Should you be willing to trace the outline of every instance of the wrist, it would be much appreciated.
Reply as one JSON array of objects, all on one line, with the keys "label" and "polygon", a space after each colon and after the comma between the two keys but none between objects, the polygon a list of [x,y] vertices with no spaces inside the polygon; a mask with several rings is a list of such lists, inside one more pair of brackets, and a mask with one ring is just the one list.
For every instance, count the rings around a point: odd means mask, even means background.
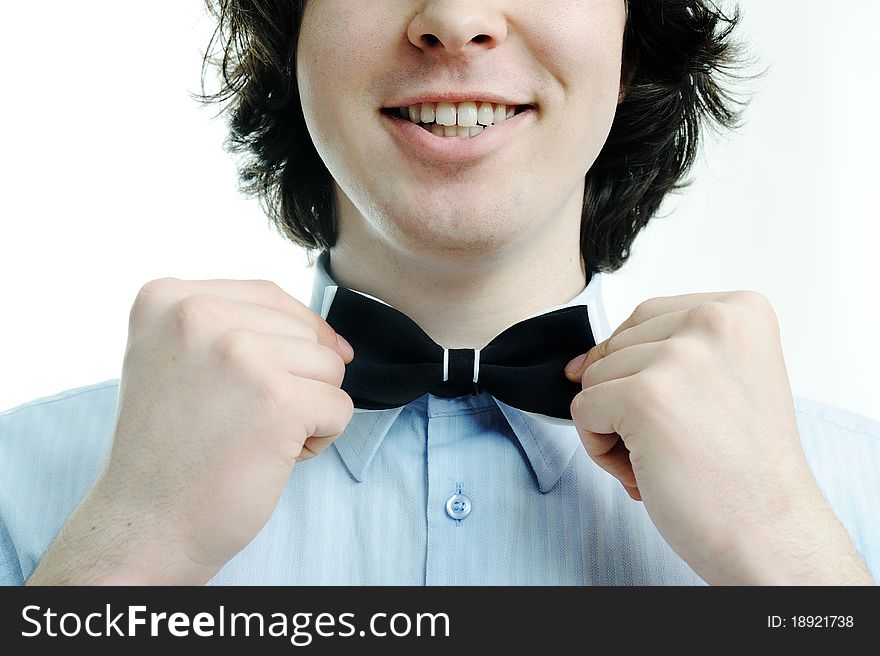
[{"label": "wrist", "polygon": [[201,585],[208,581],[220,568],[195,562],[181,533],[175,532],[168,520],[140,505],[134,504],[106,486],[106,482],[99,479],[73,513],[41,560],[27,584],[32,585]]},{"label": "wrist", "polygon": [[845,529],[830,507],[821,491],[812,479],[786,497],[782,497],[776,514],[755,520],[739,532],[739,539],[732,549],[736,565],[730,569],[722,584],[737,585],[876,585]]}]

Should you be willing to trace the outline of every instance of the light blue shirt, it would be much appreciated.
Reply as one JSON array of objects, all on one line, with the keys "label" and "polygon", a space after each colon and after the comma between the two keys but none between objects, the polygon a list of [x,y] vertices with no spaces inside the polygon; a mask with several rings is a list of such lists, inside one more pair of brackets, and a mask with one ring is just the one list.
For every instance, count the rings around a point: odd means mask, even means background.
[{"label": "light blue shirt", "polygon": [[[661,538],[641,502],[631,500],[618,481],[594,464],[586,453],[573,426],[553,423],[513,408],[486,393],[449,399],[427,394],[400,409],[356,412],[343,434],[321,456],[296,464],[274,513],[256,537],[210,581],[214,584],[479,584],[694,585],[706,584]],[[97,475],[111,445],[119,381],[114,379],[28,402],[0,414],[0,584],[23,584]],[[880,423],[795,395],[797,418],[803,447],[817,482],[876,579],[880,574]],[[597,344],[611,335],[601,298],[602,273],[597,273],[581,293],[565,305],[586,303]],[[317,261],[310,307],[320,314],[326,286],[334,285],[325,254]]]}]

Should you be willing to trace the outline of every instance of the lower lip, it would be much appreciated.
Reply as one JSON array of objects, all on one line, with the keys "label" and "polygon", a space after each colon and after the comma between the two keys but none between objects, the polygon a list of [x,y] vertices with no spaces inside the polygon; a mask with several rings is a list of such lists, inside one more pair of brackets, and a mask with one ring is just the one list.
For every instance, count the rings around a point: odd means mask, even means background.
[{"label": "lower lip", "polygon": [[379,112],[390,130],[407,151],[416,156],[434,161],[459,163],[463,161],[478,159],[491,153],[515,137],[527,125],[532,123],[537,111],[531,108],[517,114],[513,117],[485,129],[474,137],[440,137],[409,120]]}]

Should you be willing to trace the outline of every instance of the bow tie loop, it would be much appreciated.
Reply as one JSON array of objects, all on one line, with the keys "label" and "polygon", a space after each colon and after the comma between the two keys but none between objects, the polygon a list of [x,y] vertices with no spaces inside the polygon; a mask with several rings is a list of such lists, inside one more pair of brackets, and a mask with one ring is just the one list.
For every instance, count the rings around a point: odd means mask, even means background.
[{"label": "bow tie loop", "polygon": [[466,394],[479,394],[481,390],[478,384],[479,380],[480,349],[463,348],[465,349],[444,349],[443,362],[443,370],[441,384],[431,392],[448,399]]}]

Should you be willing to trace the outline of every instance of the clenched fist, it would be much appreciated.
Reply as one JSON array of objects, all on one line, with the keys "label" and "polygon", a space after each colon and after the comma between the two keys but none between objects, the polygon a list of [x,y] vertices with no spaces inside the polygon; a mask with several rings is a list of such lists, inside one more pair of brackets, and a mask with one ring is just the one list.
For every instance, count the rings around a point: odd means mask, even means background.
[{"label": "clenched fist", "polygon": [[[128,341],[122,369],[112,450],[103,471],[29,582],[88,582],[203,583],[252,540],[274,511],[295,462],[318,454],[345,429],[354,412],[351,398],[340,387],[353,350],[322,318],[271,282],[223,280],[188,281],[166,278],[146,283],[131,307]],[[71,560],[84,559],[85,572],[77,577],[68,571]]]},{"label": "clenched fist", "polygon": [[870,576],[813,478],[801,446],[775,313],[766,298],[754,291],[736,291],[653,298],[639,305],[630,317],[607,339],[570,364],[565,373],[584,387],[571,403],[572,416],[588,454],[601,467],[620,480],[634,501],[643,501],[654,524],[671,547],[707,582],[726,584],[872,583]]}]

